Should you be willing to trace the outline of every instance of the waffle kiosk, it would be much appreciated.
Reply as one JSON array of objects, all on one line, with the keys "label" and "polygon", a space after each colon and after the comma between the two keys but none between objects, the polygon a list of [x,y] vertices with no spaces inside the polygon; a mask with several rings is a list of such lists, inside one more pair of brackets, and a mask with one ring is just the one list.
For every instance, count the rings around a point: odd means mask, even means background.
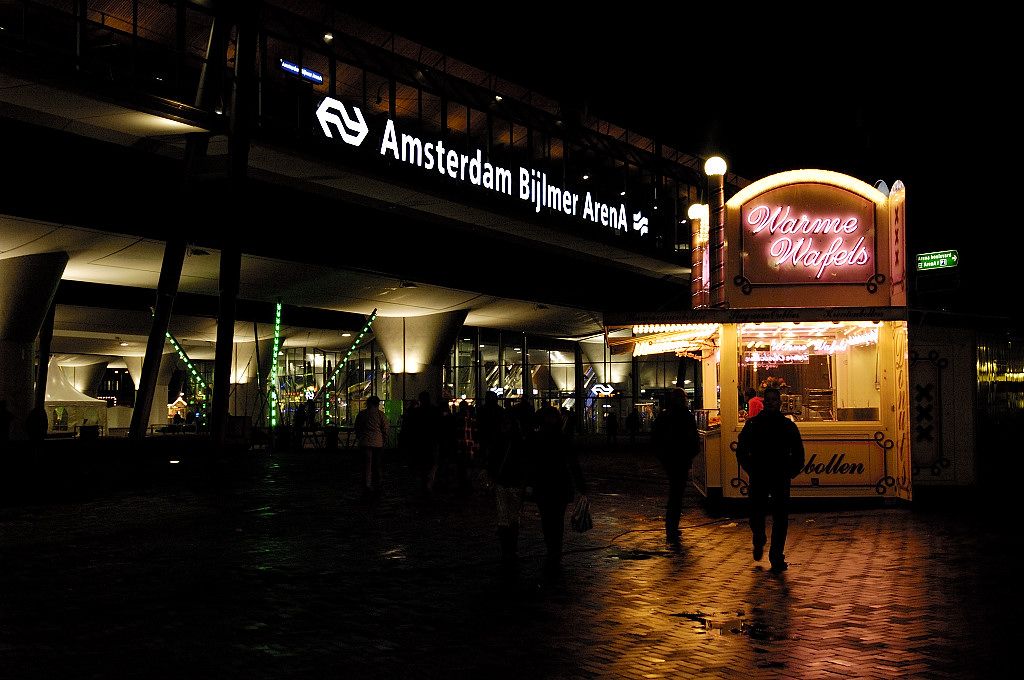
[{"label": "waffle kiosk", "polygon": [[[760,394],[770,384],[781,388],[784,413],[798,424],[805,446],[806,465],[791,487],[793,497],[881,497],[911,500],[905,246],[905,189],[898,181],[891,191],[881,183],[876,187],[837,172],[799,169],[770,176],[749,185],[725,203],[712,185],[710,213],[690,210],[693,227],[693,311],[640,318],[629,326],[634,356],[671,352],[699,361],[701,377],[696,411],[701,447],[692,469],[693,483],[708,498],[739,498],[747,495],[747,476],[737,465],[734,448],[748,412],[748,389]],[[628,326],[609,319],[609,332]]]}]

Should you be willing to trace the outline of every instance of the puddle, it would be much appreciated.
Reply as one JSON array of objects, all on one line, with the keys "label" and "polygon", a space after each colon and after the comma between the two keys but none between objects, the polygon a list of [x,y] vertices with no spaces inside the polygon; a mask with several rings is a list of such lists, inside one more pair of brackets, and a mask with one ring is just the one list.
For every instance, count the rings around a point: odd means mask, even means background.
[{"label": "puddle", "polygon": [[407,558],[405,546],[384,550],[381,554],[385,559],[392,560],[403,560]]},{"label": "puddle", "polygon": [[[699,612],[685,612],[669,614],[671,617],[688,619],[700,624],[706,632],[715,632],[720,635],[728,633],[737,635],[742,634],[747,636],[754,640],[765,641],[776,641],[785,639],[785,636],[780,636],[773,633],[768,626],[761,622],[746,622],[742,611],[738,616],[717,615]],[[754,650],[763,652],[767,650]]]},{"label": "puddle", "polygon": [[616,560],[633,560],[633,561],[650,559],[653,557],[667,557],[675,554],[668,551],[652,551],[640,549],[610,549],[605,559]]}]

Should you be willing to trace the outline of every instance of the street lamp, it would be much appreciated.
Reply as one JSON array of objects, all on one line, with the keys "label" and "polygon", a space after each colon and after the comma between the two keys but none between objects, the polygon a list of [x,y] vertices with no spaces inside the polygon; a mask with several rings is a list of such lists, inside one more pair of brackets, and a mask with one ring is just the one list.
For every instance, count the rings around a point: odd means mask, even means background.
[{"label": "street lamp", "polygon": [[726,162],[721,157],[715,156],[708,159],[705,164],[705,171],[709,178],[709,204],[710,222],[709,226],[710,242],[710,271],[707,276],[710,280],[709,291],[709,305],[713,307],[725,306],[725,285],[724,281],[725,265],[725,245],[724,224],[725,218],[724,177],[727,167]]},{"label": "street lamp", "polygon": [[708,216],[708,204],[691,204],[688,209],[687,215],[692,225],[691,240],[691,308],[698,308],[707,307],[708,303],[705,275],[705,262],[708,256],[707,250],[709,221]]}]

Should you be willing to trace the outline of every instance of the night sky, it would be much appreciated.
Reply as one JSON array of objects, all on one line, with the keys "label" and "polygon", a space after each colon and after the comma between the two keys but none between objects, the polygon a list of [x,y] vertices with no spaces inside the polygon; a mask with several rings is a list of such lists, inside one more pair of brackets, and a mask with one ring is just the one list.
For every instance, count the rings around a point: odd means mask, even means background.
[{"label": "night sky", "polygon": [[373,8],[358,10],[364,18],[551,97],[699,156],[723,155],[732,171],[751,180],[782,170],[817,167],[846,173],[868,182],[903,180],[908,192],[908,257],[933,250],[958,249],[961,258],[959,286],[951,290],[912,297],[912,306],[1003,315],[1012,312],[1007,299],[1017,280],[1012,257],[1024,252],[1024,239],[1004,211],[994,212],[995,195],[1011,190],[1003,170],[978,171],[976,163],[991,166],[1000,155],[1008,154],[1012,92],[997,82],[1010,44],[998,37],[1000,23],[991,17],[931,16],[881,5],[870,14],[820,14],[780,17],[778,12],[736,21],[740,8],[730,9],[731,17],[712,16],[707,9],[653,10],[641,3],[629,6],[633,13],[588,13],[518,5],[485,13],[473,7],[444,19],[435,8],[403,9],[382,20]]}]

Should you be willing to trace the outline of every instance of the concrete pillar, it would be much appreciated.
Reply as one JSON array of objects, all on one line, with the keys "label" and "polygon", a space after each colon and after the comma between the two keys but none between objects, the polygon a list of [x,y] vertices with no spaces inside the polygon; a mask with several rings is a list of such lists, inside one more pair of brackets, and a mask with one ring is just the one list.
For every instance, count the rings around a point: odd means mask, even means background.
[{"label": "concrete pillar", "polygon": [[465,321],[469,310],[459,310],[451,312],[414,317],[377,317],[372,328],[375,339],[388,361],[391,377],[390,394],[392,398],[403,400],[416,397],[420,391],[428,391],[436,403],[441,403],[443,368],[453,344]]},{"label": "concrete pillar", "polygon": [[60,364],[60,368],[64,373],[69,382],[78,390],[88,396],[96,398],[100,384],[109,363],[106,359],[88,364],[76,363],[69,365]]},{"label": "concrete pillar", "polygon": [[[40,415],[38,419],[30,419],[29,428],[30,438],[41,440],[45,436],[46,430],[42,424],[42,414],[45,414],[45,403],[48,384],[48,375],[51,358],[51,350],[56,307],[56,300],[52,300],[39,331],[38,340],[38,362],[36,372],[33,413]],[[55,364],[54,369],[58,370]]]},{"label": "concrete pillar", "polygon": [[45,317],[51,306],[59,282],[69,258],[66,252],[22,256],[0,260],[0,400],[6,401],[8,410],[13,414],[11,438],[26,439],[25,419],[33,405],[34,391],[33,384],[34,344]]},{"label": "concrete pillar", "polygon": [[219,278],[220,284],[219,309],[217,323],[217,334],[211,416],[211,431],[215,440],[222,443],[226,434],[227,417],[229,413],[234,345],[233,341],[236,315],[236,302],[240,284],[241,250],[237,240],[225,245],[221,253]]},{"label": "concrete pillar", "polygon": [[[140,416],[140,422],[150,425],[162,426],[167,424],[167,416],[168,392],[171,378],[177,365],[177,353],[170,352],[162,355],[156,376],[152,399],[149,402],[148,413]],[[137,388],[140,383],[143,363],[143,357],[131,357],[127,356],[122,358],[130,375]],[[137,409],[140,405],[137,398],[135,408]]]},{"label": "concrete pillar", "polygon": [[141,378],[143,361],[143,357],[139,356],[125,356],[121,358],[124,361],[126,369],[134,383],[136,392],[138,390]]},{"label": "concrete pillar", "polygon": [[228,407],[230,416],[249,416],[254,424],[258,424],[262,407],[265,416],[266,410],[263,401],[265,400],[267,387],[266,382],[271,366],[273,339],[265,339],[258,342],[258,353],[256,342],[235,343],[231,373],[232,384]]},{"label": "concrete pillar", "polygon": [[[251,3],[238,3],[235,55],[235,66],[228,134],[228,174],[231,197],[237,206],[244,206],[245,192],[252,123],[256,101],[255,97],[257,40],[256,13]],[[236,301],[239,293],[241,260],[241,233],[235,229],[222,235],[225,241],[221,251],[219,276],[220,288],[211,416],[211,434],[216,442],[224,443],[230,406],[230,371],[236,313]],[[243,207],[234,214],[243,219],[248,215]]]},{"label": "concrete pillar", "polygon": [[[153,322],[148,339],[146,353],[139,376],[132,375],[137,388],[135,408],[130,430],[130,438],[141,439],[149,428],[145,427],[153,422],[145,420],[147,414],[152,414],[155,406],[165,407],[166,393],[160,397],[160,379],[158,375],[162,370],[163,356],[166,343],[166,334],[171,316],[174,298],[177,292],[186,249],[186,241],[178,235],[166,242],[159,279]],[[168,383],[163,383],[164,391]]]}]

